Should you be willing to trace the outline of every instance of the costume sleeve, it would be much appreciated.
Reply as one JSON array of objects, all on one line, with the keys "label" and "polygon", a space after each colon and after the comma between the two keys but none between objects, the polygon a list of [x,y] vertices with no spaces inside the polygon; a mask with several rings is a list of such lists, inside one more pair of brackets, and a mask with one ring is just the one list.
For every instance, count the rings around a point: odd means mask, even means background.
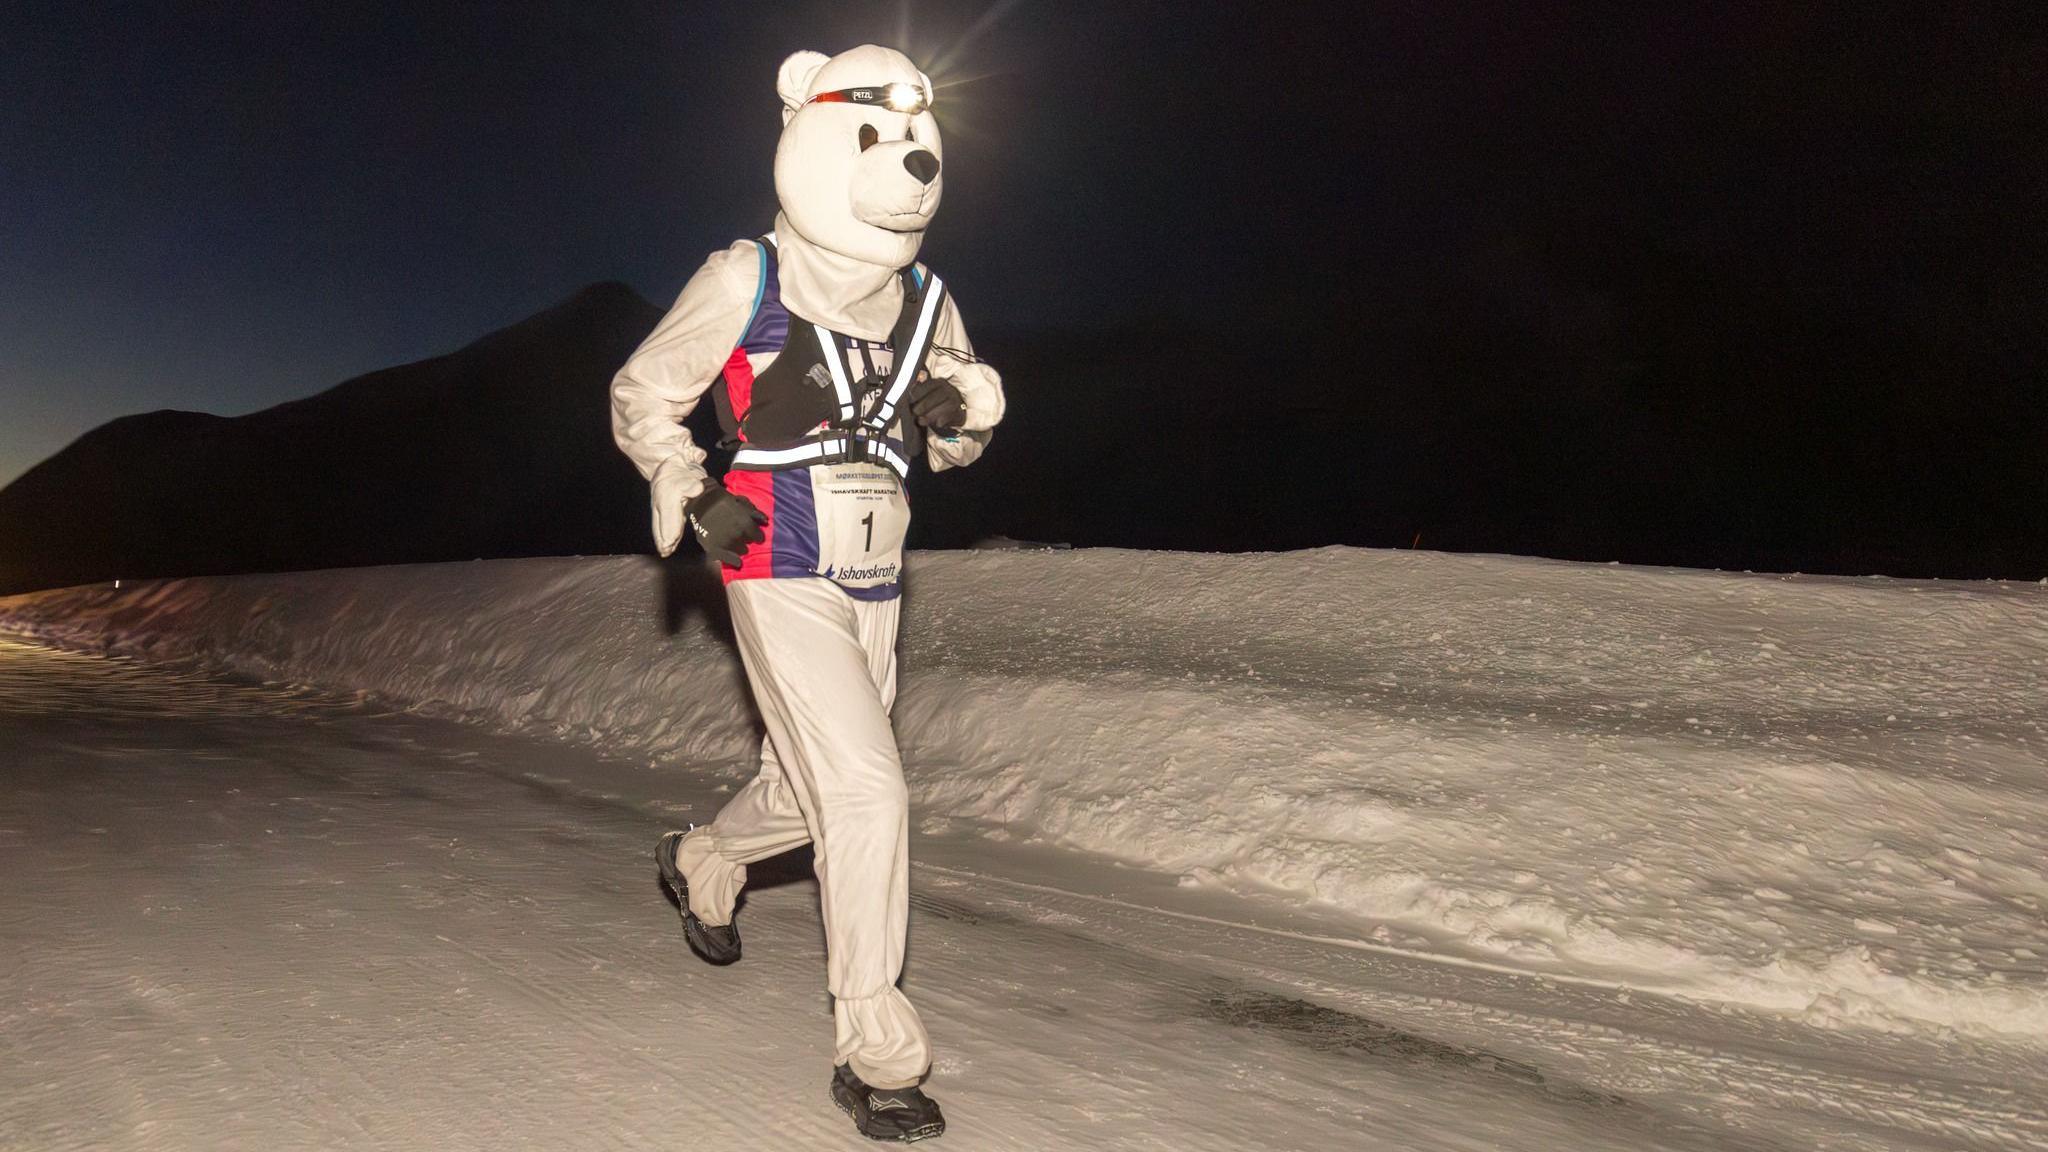
[{"label": "costume sleeve", "polygon": [[927,436],[927,462],[933,471],[970,464],[980,457],[1006,408],[1001,378],[993,367],[975,358],[972,346],[951,292],[946,293],[933,335],[929,369],[934,376],[949,377],[961,394],[967,413],[957,437],[934,435]]},{"label": "costume sleeve", "polygon": [[682,502],[701,492],[707,478],[702,466],[706,455],[682,424],[720,372],[744,333],[759,278],[759,255],[755,242],[743,241],[710,256],[683,289],[673,307],[617,373],[611,386],[611,419],[615,442],[651,484],[655,540],[663,556],[674,550],[683,528]]}]

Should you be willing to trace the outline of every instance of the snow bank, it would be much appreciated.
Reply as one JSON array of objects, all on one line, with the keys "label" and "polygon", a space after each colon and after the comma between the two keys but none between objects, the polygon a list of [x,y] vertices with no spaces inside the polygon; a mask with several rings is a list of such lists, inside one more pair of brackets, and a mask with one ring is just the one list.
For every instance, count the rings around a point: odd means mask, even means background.
[{"label": "snow bank", "polygon": [[[928,828],[1082,848],[1237,891],[1319,905],[1383,943],[1801,1016],[1821,1025],[1931,1028],[2048,1042],[2048,588],[1756,576],[1332,548],[1300,554],[1228,557],[1110,551],[919,554],[913,563],[898,720],[917,812]],[[53,642],[354,691],[643,756],[747,771],[753,728],[711,580],[636,558],[494,562],[88,587],[0,600],[0,627]]]}]

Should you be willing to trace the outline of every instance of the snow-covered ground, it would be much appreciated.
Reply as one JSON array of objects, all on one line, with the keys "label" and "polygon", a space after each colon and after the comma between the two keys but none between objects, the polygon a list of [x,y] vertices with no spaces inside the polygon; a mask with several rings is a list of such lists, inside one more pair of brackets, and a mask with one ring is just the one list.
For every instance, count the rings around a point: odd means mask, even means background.
[{"label": "snow-covered ground", "polygon": [[[8,789],[0,795],[0,915],[8,956],[0,975],[0,1147],[30,1149],[497,1149],[708,1148],[748,1152],[866,1146],[826,1098],[832,1043],[815,890],[798,862],[762,871],[743,911],[749,955],[730,970],[697,962],[652,880],[651,833],[716,801],[709,779],[669,773],[657,798],[603,788],[648,779],[582,751],[513,740],[440,721],[346,706],[296,690],[243,686],[0,642],[0,729],[9,735]],[[1081,900],[1040,896],[953,869],[919,877],[909,977],[940,1057],[929,1088],[952,1112],[944,1148],[996,1150],[1495,1147],[1706,1148],[1696,1121],[1556,1079],[1530,1065],[1327,1009],[1159,954],[1207,931],[1122,917],[1122,941],[1076,932],[1098,916]],[[567,771],[583,789],[540,782]]]},{"label": "snow-covered ground", "polygon": [[[1057,1117],[1031,1112],[1055,1085],[1123,1086],[1072,1108],[1130,1109],[1150,1125],[1129,1147],[1632,1146],[1787,1139],[1795,1146],[2026,1147],[2048,1142],[2048,699],[2048,588],[1732,575],[1337,549],[1277,556],[1215,557],[1114,552],[925,554],[913,563],[899,720],[921,830],[912,984],[958,1023],[938,1084],[1042,1142],[988,1132],[976,1147],[1059,1147]],[[210,905],[179,959],[232,951],[273,1000],[303,994],[250,919],[341,916],[353,927],[304,955],[302,974],[346,978],[353,1045],[393,1050],[391,1068],[432,1054],[479,1092],[502,1059],[403,950],[461,911],[505,967],[476,977],[502,992],[516,976],[590,1002],[610,1023],[543,1042],[636,1045],[681,1077],[700,1061],[619,1014],[713,1011],[686,1003],[622,1008],[641,963],[687,972],[637,918],[652,882],[616,864],[681,804],[706,812],[745,773],[751,727],[712,585],[699,570],[621,558],[504,562],[93,587],[0,601],[0,629],[69,647],[135,655],[184,672],[86,660],[139,692],[245,693],[273,753],[250,752],[241,734],[165,774],[146,721],[122,726],[122,695],[79,671],[77,734],[44,738],[5,813],[8,895],[9,940],[27,931],[31,986],[80,985],[77,1003],[146,1016],[159,991],[99,987],[64,949],[115,929],[75,905],[158,875],[134,840],[180,832],[173,892],[256,883],[252,897]],[[79,772],[117,775],[132,819],[74,862],[47,807],[93,824]],[[746,993],[811,1005],[815,942]],[[315,1034],[250,1043],[223,1058],[318,1074],[273,1046],[329,1054]],[[224,787],[290,810],[306,775],[326,785],[286,836]],[[798,937],[815,916],[796,884],[760,893],[758,907]],[[69,1058],[20,1017],[0,1020],[11,1060]],[[317,832],[356,847],[324,882],[293,843]],[[805,1061],[787,1052],[746,1067],[808,1100]],[[1082,1040],[1043,983],[1059,970],[1091,1003]],[[592,922],[485,915],[551,901],[597,903]],[[295,690],[221,687],[213,672],[363,695],[353,708]],[[642,1075],[608,1063],[583,1086],[610,1099]],[[1311,1120],[1277,1134],[1276,1074]],[[353,1065],[331,1069],[371,1096],[390,1077]],[[217,828],[150,821],[187,804]],[[333,740],[295,751],[288,732],[311,723]],[[391,1081],[402,1098],[431,1111],[428,1084]],[[504,805],[523,795],[546,810],[506,821]],[[809,1018],[772,1042],[807,1045]],[[367,756],[395,739],[421,754]]]},{"label": "snow-covered ground", "polygon": [[[906,619],[900,725],[916,804],[927,828],[1085,849],[1211,886],[1310,904],[1385,944],[1796,1015],[1819,1024],[1953,1028],[2048,1043],[2048,588],[2030,585],[1910,583],[1643,570],[1511,559],[1335,549],[1239,558],[1116,551],[920,555]],[[719,765],[742,777],[754,736],[736,659],[716,627],[717,590],[693,571],[620,558],[484,563],[91,588],[0,602],[9,627],[63,642],[346,690],[594,743],[659,764]]]}]

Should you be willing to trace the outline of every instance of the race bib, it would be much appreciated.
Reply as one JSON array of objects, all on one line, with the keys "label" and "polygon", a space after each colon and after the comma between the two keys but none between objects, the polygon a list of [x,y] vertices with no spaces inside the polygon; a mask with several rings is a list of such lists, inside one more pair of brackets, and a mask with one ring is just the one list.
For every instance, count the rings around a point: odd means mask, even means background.
[{"label": "race bib", "polygon": [[818,573],[847,588],[874,588],[894,584],[900,576],[904,541],[909,522],[909,506],[899,477],[886,465],[863,462],[813,466],[809,468],[816,510],[819,551]]}]

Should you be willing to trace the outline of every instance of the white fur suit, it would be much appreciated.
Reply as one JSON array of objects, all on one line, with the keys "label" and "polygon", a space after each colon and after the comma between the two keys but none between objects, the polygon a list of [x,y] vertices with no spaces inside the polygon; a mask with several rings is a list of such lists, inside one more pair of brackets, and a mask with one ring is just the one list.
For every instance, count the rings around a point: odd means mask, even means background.
[{"label": "white fur suit", "polygon": [[[613,382],[612,415],[616,441],[652,484],[654,535],[664,556],[675,548],[686,525],[685,504],[718,484],[681,420],[714,388],[739,456],[722,485],[761,513],[765,537],[724,570],[733,623],[752,690],[767,727],[759,773],[708,825],[683,836],[676,854],[691,913],[706,926],[730,925],[748,863],[812,843],[821,890],[839,1062],[878,1089],[915,1085],[931,1063],[926,1030],[898,987],[908,927],[908,798],[890,718],[896,687],[897,588],[908,509],[901,490],[905,459],[920,455],[936,471],[977,459],[1004,407],[1000,378],[974,356],[952,298],[915,257],[941,194],[939,133],[928,107],[904,113],[872,95],[887,85],[915,85],[927,104],[931,82],[897,51],[867,45],[832,58],[799,52],[783,64],[777,81],[785,118],[774,167],[780,212],[774,232],[713,254]],[[950,380],[960,402],[953,426],[925,430],[878,402],[908,344],[917,344],[927,376]],[[851,424],[811,421],[804,404],[834,405],[835,387],[842,411],[874,416],[872,446],[863,454],[788,465]],[[872,406],[843,407],[856,377],[871,385]],[[768,435],[777,413],[792,411],[803,434]]]}]

